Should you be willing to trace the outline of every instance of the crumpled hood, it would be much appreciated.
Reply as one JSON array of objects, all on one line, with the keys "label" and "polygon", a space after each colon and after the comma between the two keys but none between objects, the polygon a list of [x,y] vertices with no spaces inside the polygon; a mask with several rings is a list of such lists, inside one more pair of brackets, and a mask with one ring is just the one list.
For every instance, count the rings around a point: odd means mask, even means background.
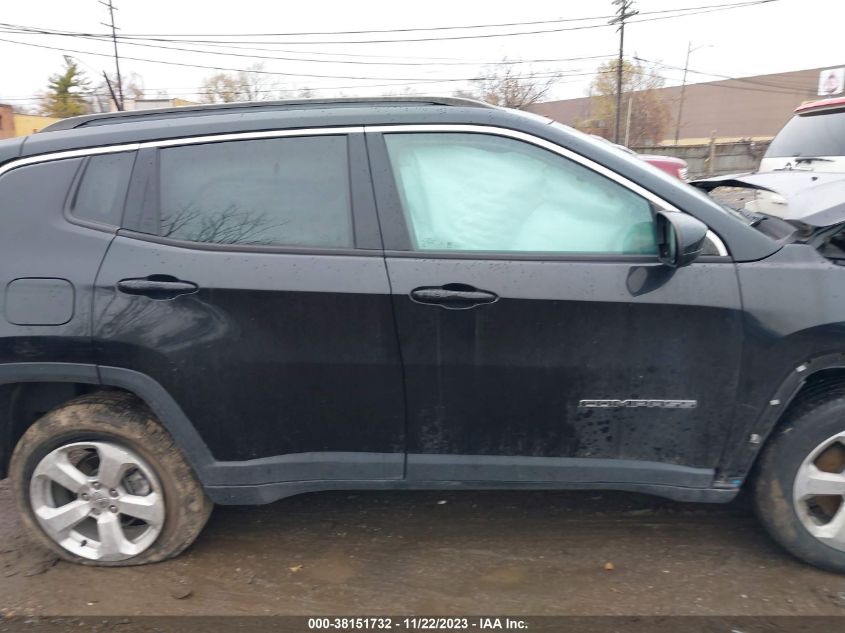
[{"label": "crumpled hood", "polygon": [[719,187],[736,187],[756,189],[773,192],[783,197],[787,201],[775,215],[789,222],[819,228],[832,226],[845,222],[845,174],[813,172],[800,170],[782,170],[784,171],[727,175],[693,181],[690,184],[708,192]]}]

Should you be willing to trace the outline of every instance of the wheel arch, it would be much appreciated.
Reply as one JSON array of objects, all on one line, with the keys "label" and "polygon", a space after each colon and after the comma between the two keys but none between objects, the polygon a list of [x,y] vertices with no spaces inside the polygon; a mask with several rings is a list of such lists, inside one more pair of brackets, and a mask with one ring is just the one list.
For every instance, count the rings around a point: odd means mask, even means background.
[{"label": "wheel arch", "polygon": [[133,394],[150,408],[171,436],[203,484],[209,467],[215,462],[211,453],[193,425],[176,402],[160,384],[149,376],[133,370],[82,363],[50,363],[26,362],[0,364],[0,472],[0,477],[6,476],[11,454],[19,438],[35,420],[32,413],[22,416],[16,415],[12,400],[19,391],[32,385],[42,397],[46,396],[49,410],[80,395],[103,388],[119,389]]},{"label": "wheel arch", "polygon": [[845,352],[819,356],[796,365],[776,388],[756,420],[745,427],[743,437],[726,450],[720,465],[718,483],[728,486],[740,486],[752,472],[765,445],[770,441],[774,434],[789,418],[789,414],[796,407],[812,399],[821,397],[833,390],[845,386]]}]

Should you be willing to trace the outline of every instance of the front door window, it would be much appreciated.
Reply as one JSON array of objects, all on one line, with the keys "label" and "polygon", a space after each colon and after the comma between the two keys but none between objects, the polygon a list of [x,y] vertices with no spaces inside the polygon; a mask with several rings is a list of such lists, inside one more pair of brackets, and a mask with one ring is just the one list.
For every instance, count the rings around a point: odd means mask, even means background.
[{"label": "front door window", "polygon": [[398,185],[415,250],[456,251],[498,251],[576,253],[624,255],[651,255],[657,252],[651,209],[648,201],[615,182],[577,163],[525,142],[497,136],[467,133],[386,134],[387,148]]}]

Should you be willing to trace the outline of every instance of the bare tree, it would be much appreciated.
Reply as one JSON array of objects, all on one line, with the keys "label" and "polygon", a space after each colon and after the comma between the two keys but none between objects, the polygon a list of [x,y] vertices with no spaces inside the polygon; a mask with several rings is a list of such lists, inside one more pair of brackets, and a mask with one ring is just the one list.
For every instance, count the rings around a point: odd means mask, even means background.
[{"label": "bare tree", "polygon": [[[620,113],[621,131],[620,137],[629,139],[627,145],[640,146],[659,142],[664,139],[664,134],[669,123],[670,113],[669,107],[659,90],[665,83],[665,79],[657,73],[655,69],[646,66],[640,62],[632,62],[625,60],[622,66],[622,109]],[[585,131],[607,137],[612,133],[615,116],[617,87],[616,80],[618,61],[614,59],[601,65],[590,87],[591,102],[589,116],[576,122],[576,127]]]},{"label": "bare tree", "polygon": [[280,83],[274,75],[265,73],[263,64],[258,63],[251,66],[245,71],[240,71],[237,75],[241,93],[249,101],[266,100],[276,98],[281,87]]},{"label": "bare tree", "polygon": [[221,72],[208,77],[204,80],[199,89],[199,98],[201,102],[208,103],[229,103],[242,100],[239,96],[239,88],[236,77],[230,73]]},{"label": "bare tree", "polygon": [[220,211],[207,213],[191,204],[174,211],[163,213],[161,223],[161,234],[165,237],[176,237],[196,242],[226,244],[262,244],[273,243],[272,230],[282,227],[286,222],[272,222],[266,213],[241,209],[234,205]]},{"label": "bare tree", "polygon": [[521,109],[540,101],[548,94],[558,80],[557,76],[528,69],[520,71],[517,64],[508,63],[504,59],[502,63],[487,67],[481,76],[472,81],[472,89],[456,91],[456,96],[476,99],[499,106]]},{"label": "bare tree", "polygon": [[273,75],[265,72],[263,64],[257,63],[242,71],[217,73],[206,78],[199,88],[200,100],[206,103],[227,103],[239,101],[254,101],[272,99],[279,93],[280,85]]},{"label": "bare tree", "polygon": [[[108,83],[111,83],[111,88],[116,94],[120,94],[118,87],[116,74],[112,73],[107,73],[108,81],[104,78],[100,82],[96,84],[91,95],[92,99],[92,106],[95,112],[107,112],[111,110],[112,98]],[[140,99],[144,97],[144,80],[137,72],[121,75],[122,82],[123,94],[126,99]]]}]

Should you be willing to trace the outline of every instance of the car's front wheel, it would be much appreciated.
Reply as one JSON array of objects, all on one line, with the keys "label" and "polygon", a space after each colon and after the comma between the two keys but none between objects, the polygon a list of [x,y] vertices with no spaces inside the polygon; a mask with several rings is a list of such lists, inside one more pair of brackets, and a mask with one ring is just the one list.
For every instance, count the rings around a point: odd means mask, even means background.
[{"label": "car's front wheel", "polygon": [[766,446],[758,464],[754,484],[754,499],[757,513],[770,534],[791,553],[803,560],[824,569],[845,573],[845,390],[814,397],[794,407],[786,421]]},{"label": "car's front wheel", "polygon": [[10,474],[17,502],[24,520],[35,536],[64,559],[79,563],[110,566],[142,564],[164,560],[181,552],[196,538],[207,520],[212,507],[193,471],[167,433],[144,404],[128,393],[104,392],[78,398],[48,413],[29,428],[16,446],[10,465]]}]

